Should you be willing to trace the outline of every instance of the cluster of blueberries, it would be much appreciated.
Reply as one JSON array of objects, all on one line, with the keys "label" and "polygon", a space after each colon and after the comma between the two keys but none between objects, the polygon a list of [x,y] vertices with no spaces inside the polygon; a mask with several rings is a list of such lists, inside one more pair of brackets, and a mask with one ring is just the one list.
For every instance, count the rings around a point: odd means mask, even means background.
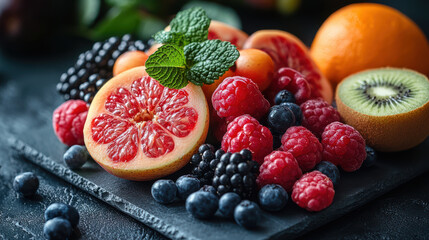
[{"label": "cluster of blueberries", "polygon": [[294,95],[290,92],[286,90],[282,90],[275,96],[275,105],[270,108],[264,123],[270,130],[273,135],[274,139],[274,149],[278,148],[281,144],[280,141],[281,137],[286,131],[289,127],[301,125],[302,120],[303,116],[302,112],[299,106],[294,102],[296,101]]},{"label": "cluster of blueberries", "polygon": [[268,211],[278,211],[284,208],[289,198],[287,192],[279,185],[273,184],[264,186],[258,193],[259,204],[249,200],[243,200],[237,193],[231,192],[225,193],[219,198],[215,188],[209,185],[205,185],[200,188],[200,183],[199,179],[192,175],[185,175],[178,178],[176,182],[164,179],[156,181],[152,186],[151,191],[153,198],[158,202],[164,204],[174,203],[177,199],[186,201],[186,210],[194,217],[200,219],[207,219],[212,217],[216,214],[224,218],[234,218],[238,225],[247,228],[252,228],[256,227],[261,217],[261,211],[259,206]]}]

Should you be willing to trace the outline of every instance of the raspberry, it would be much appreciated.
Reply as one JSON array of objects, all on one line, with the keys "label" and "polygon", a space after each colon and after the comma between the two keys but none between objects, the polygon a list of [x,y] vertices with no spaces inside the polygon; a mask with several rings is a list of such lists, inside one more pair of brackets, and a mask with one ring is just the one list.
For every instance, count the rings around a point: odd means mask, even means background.
[{"label": "raspberry", "polygon": [[83,100],[68,100],[62,104],[54,111],[53,116],[53,127],[56,134],[60,141],[65,144],[69,146],[76,145],[84,145],[83,130],[84,125],[87,117],[88,107]]},{"label": "raspberry", "polygon": [[302,173],[297,162],[291,153],[287,152],[279,151],[275,151],[265,157],[263,164],[259,168],[260,173],[256,181],[260,188],[268,184],[278,184],[283,187],[286,191],[291,192],[295,181],[301,177]]},{"label": "raspberry", "polygon": [[222,149],[227,152],[231,152],[232,153],[241,151],[243,149],[248,149],[252,152],[253,160],[261,164],[264,157],[270,153],[273,149],[273,137],[269,129],[262,125],[254,118],[247,114],[235,118],[232,122],[228,124],[227,131],[223,138],[222,143]]},{"label": "raspberry", "polygon": [[320,138],[326,126],[331,123],[336,121],[340,121],[340,116],[337,110],[334,108],[323,99],[312,99],[303,103],[300,107],[303,114],[303,118],[302,125],[308,129],[312,132],[319,138]]},{"label": "raspberry", "polygon": [[365,141],[359,132],[352,127],[348,125],[338,122],[333,122],[326,127],[322,135],[323,159],[326,161],[332,162],[333,164],[341,166],[344,171],[351,172],[359,169],[366,157],[365,145]]},{"label": "raspberry", "polygon": [[288,129],[281,139],[282,145],[284,150],[292,153],[298,163],[300,168],[304,172],[308,171],[314,168],[322,159],[322,152],[323,150],[322,145],[316,137],[307,129],[301,126],[296,126]]},{"label": "raspberry", "polygon": [[252,80],[242,77],[236,76],[227,78],[218,86],[212,96],[212,101],[213,107],[217,112],[218,116],[223,117],[237,117],[244,114],[248,114],[257,119],[259,119],[266,114],[270,106],[269,102],[264,98],[257,85]]},{"label": "raspberry", "polygon": [[273,103],[277,94],[282,90],[287,90],[293,93],[297,103],[300,104],[308,100],[311,96],[311,88],[308,82],[303,75],[294,69],[290,68],[283,67],[278,70],[277,74],[277,78],[274,79],[266,93],[270,102]]},{"label": "raspberry", "polygon": [[333,200],[335,193],[332,181],[327,176],[322,173],[318,171],[314,171],[305,174],[294,184],[292,194],[292,200],[299,206],[309,211],[320,211],[330,206]]}]

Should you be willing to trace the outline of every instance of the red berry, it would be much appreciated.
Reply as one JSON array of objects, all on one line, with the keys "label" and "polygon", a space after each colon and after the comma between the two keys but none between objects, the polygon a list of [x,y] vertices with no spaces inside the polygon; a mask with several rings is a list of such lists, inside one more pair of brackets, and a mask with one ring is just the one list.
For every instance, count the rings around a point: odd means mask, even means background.
[{"label": "red berry", "polygon": [[271,103],[274,103],[275,96],[282,90],[287,90],[294,94],[297,104],[303,103],[311,97],[311,89],[310,85],[303,75],[297,71],[291,68],[283,67],[278,70],[277,76],[273,81],[266,92],[268,98]]},{"label": "red berry", "polygon": [[248,114],[257,119],[259,119],[266,114],[270,107],[269,102],[264,97],[255,83],[251,79],[237,76],[227,78],[218,86],[212,96],[212,104],[219,117],[237,117],[244,114]]},{"label": "red berry", "polygon": [[330,206],[333,200],[335,193],[332,181],[325,175],[318,171],[314,171],[305,174],[294,184],[292,194],[292,200],[299,206],[309,211],[320,211]]},{"label": "red berry", "polygon": [[302,172],[297,162],[291,153],[282,151],[275,151],[265,157],[263,164],[260,167],[260,173],[256,181],[260,188],[268,184],[278,184],[282,186],[286,191],[291,192],[293,186],[297,179],[301,178]]},{"label": "red berry", "polygon": [[333,164],[341,166],[344,171],[350,172],[358,170],[361,166],[366,157],[365,145],[365,141],[359,132],[352,127],[348,125],[338,122],[333,122],[326,127],[322,135],[323,159],[326,161],[332,162]]},{"label": "red berry", "polygon": [[241,151],[243,149],[249,149],[252,153],[253,160],[261,164],[264,157],[270,153],[273,149],[273,137],[269,129],[262,125],[254,118],[246,114],[236,118],[230,123],[228,125],[226,134],[223,136],[222,145],[222,149],[227,152],[232,152],[232,153]]},{"label": "red berry", "polygon": [[319,138],[320,138],[326,126],[331,123],[336,121],[340,121],[340,115],[337,110],[324,100],[320,98],[318,99],[312,99],[305,102],[300,106],[303,114],[303,118],[302,125],[308,129],[312,132]]},{"label": "red berry", "polygon": [[299,165],[302,171],[305,172],[310,170],[314,168],[322,159],[322,152],[323,150],[322,145],[313,133],[312,133],[307,129],[301,126],[295,126],[288,129],[282,137],[282,145],[284,150],[292,153]]},{"label": "red berry", "polygon": [[69,146],[76,145],[84,145],[83,130],[84,125],[87,117],[88,107],[84,101],[80,100],[68,100],[62,104],[54,111],[53,116],[53,126],[55,133],[61,142]]}]

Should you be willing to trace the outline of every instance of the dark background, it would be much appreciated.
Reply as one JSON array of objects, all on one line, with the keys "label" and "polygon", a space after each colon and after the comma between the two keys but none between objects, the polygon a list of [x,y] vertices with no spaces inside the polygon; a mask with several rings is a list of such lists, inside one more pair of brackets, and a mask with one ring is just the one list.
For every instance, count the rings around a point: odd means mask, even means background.
[{"label": "dark background", "polygon": [[[91,25],[84,31],[76,22],[78,10],[74,1],[22,0],[18,1],[0,1],[0,104],[4,104],[8,97],[22,96],[22,102],[37,96],[39,88],[50,88],[54,89],[61,73],[74,63],[79,53],[89,48],[93,38],[85,34],[86,30],[93,28],[96,24]],[[1,123],[7,116],[5,111],[0,113],[0,239],[42,239],[43,211],[51,202],[63,202],[75,205],[81,214],[81,220],[79,227],[83,239],[158,239],[163,237],[159,234],[109,206],[26,161],[17,155],[7,147],[2,131],[14,132]],[[387,194],[333,222],[302,237],[306,239],[429,239],[429,173],[425,174]],[[336,1],[332,0],[318,1],[302,0],[299,8],[291,14],[283,14],[274,8],[253,7],[244,1],[216,1],[226,3],[236,10],[242,22],[243,30],[250,34],[257,30],[266,28],[286,30],[296,35],[309,46],[318,28],[327,16],[339,8],[355,1]],[[416,22],[428,37],[429,33],[429,2],[421,0],[378,1],[398,9]],[[32,199],[19,199],[11,188],[14,176],[25,171],[34,171],[41,179],[41,187],[37,196]],[[161,11],[156,10],[144,12],[149,16],[161,16],[160,21],[167,22],[185,1],[169,1],[171,4]],[[32,109],[29,101],[26,108],[13,110],[30,118],[34,114],[51,114],[41,109]],[[13,109],[13,105],[6,107],[0,109]],[[102,15],[97,20],[102,21]],[[35,77],[30,77],[33,72]]]}]

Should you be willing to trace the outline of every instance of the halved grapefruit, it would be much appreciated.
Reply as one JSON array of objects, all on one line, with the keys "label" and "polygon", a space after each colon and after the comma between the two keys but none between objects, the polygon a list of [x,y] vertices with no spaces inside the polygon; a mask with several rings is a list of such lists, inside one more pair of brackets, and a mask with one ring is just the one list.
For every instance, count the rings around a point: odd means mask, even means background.
[{"label": "halved grapefruit", "polygon": [[[312,98],[322,97],[331,104],[333,97],[332,87],[311,58],[308,48],[295,36],[287,32],[279,30],[261,30],[252,34],[246,41],[243,47],[244,49],[253,48],[262,50],[268,53],[274,61],[277,70],[283,67],[289,67],[301,73],[309,83],[311,87]],[[277,91],[273,94],[276,94],[280,89],[270,89],[269,87],[268,91]],[[275,77],[271,85],[275,86],[276,77]]]},{"label": "halved grapefruit", "polygon": [[137,67],[119,74],[102,87],[96,95],[89,109],[84,128],[84,138],[87,149],[96,162],[112,175],[131,180],[151,180],[173,173],[188,163],[191,156],[205,140],[209,124],[209,111],[202,88],[190,83],[183,89],[171,89],[164,87],[146,73],[145,67]]}]

